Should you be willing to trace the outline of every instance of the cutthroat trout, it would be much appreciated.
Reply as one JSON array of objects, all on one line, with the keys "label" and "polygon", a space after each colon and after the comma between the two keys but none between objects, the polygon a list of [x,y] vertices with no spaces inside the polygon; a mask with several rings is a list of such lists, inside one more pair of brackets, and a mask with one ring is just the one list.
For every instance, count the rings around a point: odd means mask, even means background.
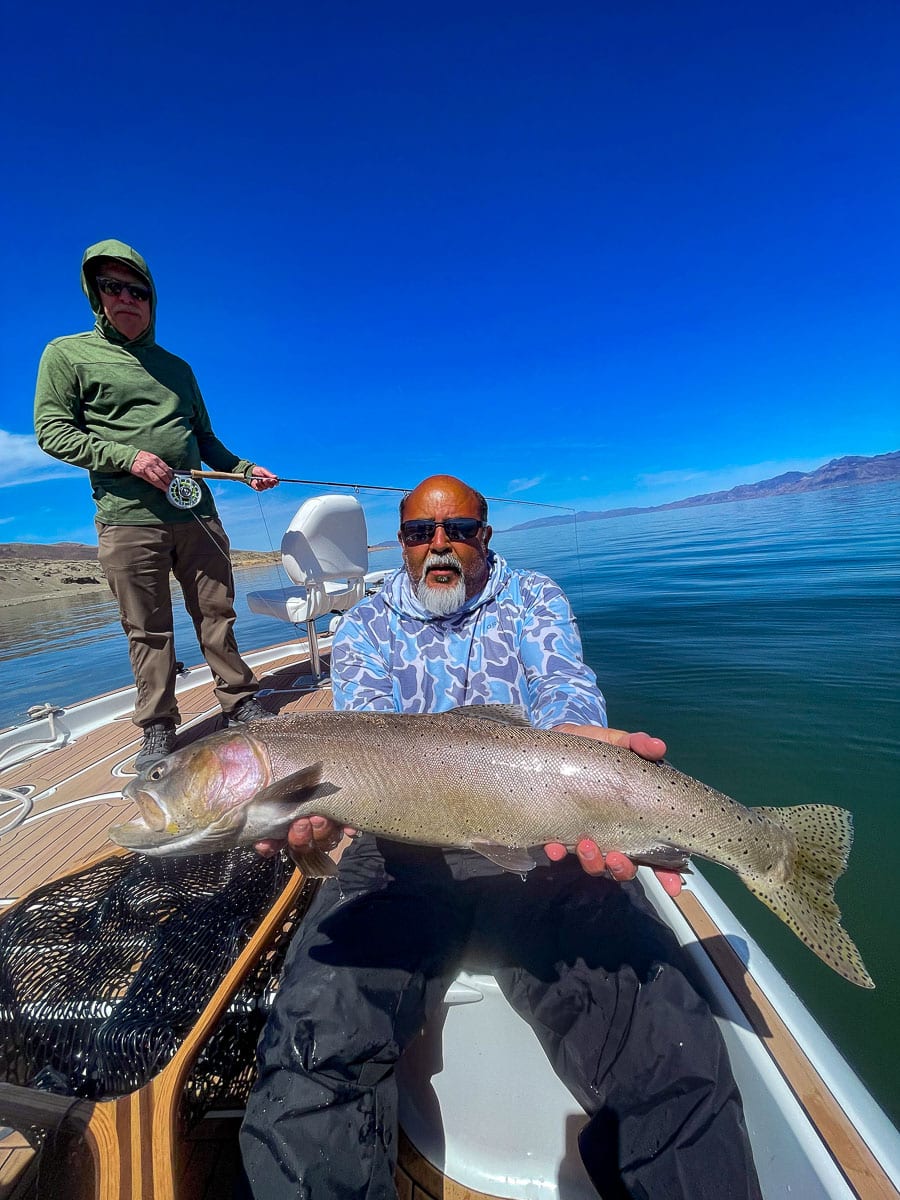
[{"label": "cutthroat trout", "polygon": [[[852,821],[848,811],[828,805],[748,808],[666,764],[650,763],[628,750],[587,738],[533,729],[517,709],[484,704],[438,714],[323,712],[289,716],[216,733],[168,756],[126,786],[123,794],[137,804],[142,820],[110,829],[113,842],[144,854],[170,855],[212,852],[285,834],[294,818],[315,814],[390,839],[433,846],[469,848],[509,871],[524,873],[536,865],[527,848],[557,841],[573,847],[583,838],[593,839],[603,852],[617,850],[644,864],[684,871],[692,854],[727,866],[832,969],[859,986],[874,987],[857,949],[841,925],[832,889],[845,868],[852,841]],[[322,852],[303,858],[308,875],[332,875],[335,864]]]}]

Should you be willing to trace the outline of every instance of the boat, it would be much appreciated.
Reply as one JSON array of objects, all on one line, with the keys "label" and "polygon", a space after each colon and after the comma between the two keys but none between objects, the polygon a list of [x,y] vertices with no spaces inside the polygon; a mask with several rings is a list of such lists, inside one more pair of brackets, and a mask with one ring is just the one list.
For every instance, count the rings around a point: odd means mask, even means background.
[{"label": "boat", "polygon": [[[23,1062],[36,1036],[24,1046],[22,1020],[59,1041],[73,1025],[96,1027],[111,1017],[146,963],[131,946],[120,950],[131,973],[115,994],[62,997],[57,986],[64,936],[52,930],[39,949],[45,989],[10,1006],[2,990],[25,951],[7,952],[0,989],[0,1026],[6,1071],[0,1095],[0,1200],[71,1196],[102,1200],[184,1200],[229,1193],[236,1164],[236,1130],[252,1064],[252,1046],[277,977],[278,958],[318,884],[284,863],[261,916],[237,943],[188,1030],[170,1036],[149,1075],[92,1096],[90,1070],[73,1096],[58,1056],[38,1069]],[[741,1096],[765,1200],[887,1200],[900,1197],[900,1136],[843,1057],[728,907],[700,875],[690,875],[679,898],[667,896],[651,871],[640,868],[646,894],[687,951],[696,978],[722,1029]],[[509,1008],[492,976],[461,974],[446,994],[443,1020],[431,1023],[399,1064],[402,1130],[397,1179],[402,1200],[595,1200],[597,1194],[578,1156],[577,1136],[587,1117],[551,1070],[532,1031]],[[106,839],[109,826],[135,815],[121,788],[133,772],[140,736],[130,721],[135,689],[128,686],[62,709],[50,703],[35,707],[28,721],[0,732],[0,936],[21,914],[45,914],[53,897],[75,894],[92,880],[117,880],[151,862],[115,850]],[[261,701],[278,713],[315,711],[331,706],[328,667],[335,606],[339,611],[379,584],[357,542],[353,578],[337,584],[342,567],[331,562],[332,579],[315,593],[293,521],[282,547],[298,590],[253,601],[294,624],[293,636],[245,655],[261,682]],[[222,725],[210,671],[203,663],[182,672],[176,687],[182,717],[181,745]],[[224,1059],[241,1057],[233,1048],[216,1058],[209,1046],[235,1047],[240,1029],[251,1058],[238,1064],[238,1082],[225,1079]]]}]

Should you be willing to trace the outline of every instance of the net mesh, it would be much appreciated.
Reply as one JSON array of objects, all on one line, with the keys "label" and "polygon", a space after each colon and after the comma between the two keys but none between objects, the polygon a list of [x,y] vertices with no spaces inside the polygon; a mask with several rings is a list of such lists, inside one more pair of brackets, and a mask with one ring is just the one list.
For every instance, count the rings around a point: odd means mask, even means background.
[{"label": "net mesh", "polygon": [[[106,859],[74,875],[39,888],[0,920],[0,1071],[7,1082],[90,1100],[122,1096],[142,1087],[169,1062],[291,875],[293,866],[284,854],[264,860],[252,849],[244,848],[220,854],[167,859],[127,855]],[[307,907],[317,884],[305,882],[289,914],[274,933],[198,1057],[183,1098],[183,1117],[189,1124],[211,1108],[242,1106],[253,1082],[255,1045],[265,1017],[265,997],[275,985],[290,936]]]}]

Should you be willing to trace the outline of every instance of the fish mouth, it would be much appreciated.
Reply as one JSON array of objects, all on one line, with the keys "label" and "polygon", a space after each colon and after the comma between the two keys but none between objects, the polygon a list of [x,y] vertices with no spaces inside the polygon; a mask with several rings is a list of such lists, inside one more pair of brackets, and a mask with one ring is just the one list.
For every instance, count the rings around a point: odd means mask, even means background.
[{"label": "fish mouth", "polygon": [[187,835],[165,837],[165,830],[153,829],[143,822],[139,821],[112,826],[109,831],[109,837],[112,842],[126,849],[146,854],[170,852],[188,839]]},{"label": "fish mouth", "polygon": [[140,814],[140,820],[112,826],[109,831],[110,840],[126,849],[147,853],[177,844],[180,839],[177,825],[170,822],[164,807],[157,797],[137,780],[131,780],[123,790],[123,795],[134,803]]},{"label": "fish mouth", "polygon": [[135,803],[148,830],[158,833],[164,832],[169,825],[168,816],[163,806],[154,794],[145,788],[135,787],[130,783],[124,790],[124,794]]},{"label": "fish mouth", "polygon": [[210,853],[220,849],[228,849],[235,844],[235,824],[229,813],[207,826],[189,827],[184,830],[173,824],[169,824],[160,829],[151,827],[143,820],[115,825],[110,828],[108,834],[111,841],[125,849],[147,855],[159,855],[168,856],[181,854]]}]

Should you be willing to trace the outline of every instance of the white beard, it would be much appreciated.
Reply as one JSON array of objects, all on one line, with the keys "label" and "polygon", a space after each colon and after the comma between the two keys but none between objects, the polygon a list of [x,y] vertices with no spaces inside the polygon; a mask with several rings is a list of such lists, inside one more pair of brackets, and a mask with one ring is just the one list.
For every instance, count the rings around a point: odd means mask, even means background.
[{"label": "white beard", "polygon": [[[422,575],[415,589],[417,598],[425,610],[435,615],[446,616],[456,612],[466,602],[466,584],[461,563],[455,554],[451,553],[440,555],[431,554],[427,557],[423,566]],[[427,581],[428,572],[431,567],[441,567],[454,568],[458,573],[457,582],[451,586],[431,587]]]}]

